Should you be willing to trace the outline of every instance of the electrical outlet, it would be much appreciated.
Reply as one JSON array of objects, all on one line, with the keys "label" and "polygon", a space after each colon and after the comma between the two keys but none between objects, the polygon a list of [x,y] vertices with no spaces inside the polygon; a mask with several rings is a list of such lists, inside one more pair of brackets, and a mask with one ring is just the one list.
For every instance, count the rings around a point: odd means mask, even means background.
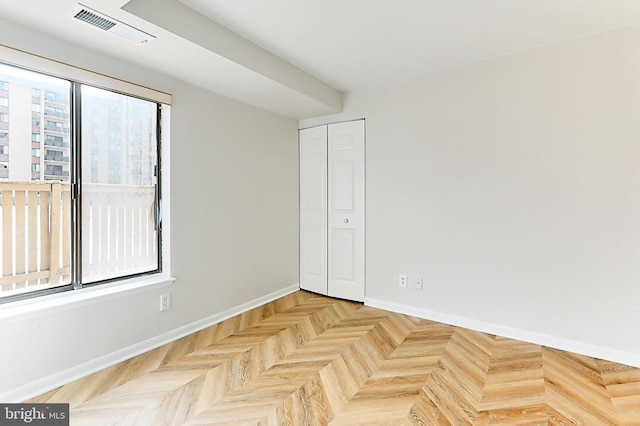
[{"label": "electrical outlet", "polygon": [[423,280],[422,278],[418,278],[418,279],[414,281],[414,288],[417,290],[423,290]]},{"label": "electrical outlet", "polygon": [[171,293],[169,293],[160,296],[160,311],[168,310],[171,306]]},{"label": "electrical outlet", "polygon": [[403,287],[406,288],[408,280],[407,275],[401,274],[400,273],[398,283],[399,287]]}]

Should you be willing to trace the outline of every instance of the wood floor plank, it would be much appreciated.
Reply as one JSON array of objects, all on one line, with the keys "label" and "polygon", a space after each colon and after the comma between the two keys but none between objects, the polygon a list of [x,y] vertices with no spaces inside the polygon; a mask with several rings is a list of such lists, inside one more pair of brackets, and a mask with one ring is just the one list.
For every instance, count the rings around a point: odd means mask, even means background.
[{"label": "wood floor plank", "polygon": [[597,365],[612,402],[617,414],[618,420],[622,425],[640,425],[640,369],[630,367],[618,364],[608,361],[596,360]]},{"label": "wood floor plank", "polygon": [[640,425],[640,369],[541,346],[389,312],[350,302],[299,291],[163,346],[36,397],[30,402],[70,402],[72,425],[329,425],[485,425]]},{"label": "wood floor plank", "polygon": [[542,350],[540,346],[498,337],[495,342],[481,401],[481,409],[475,425],[538,425],[547,423],[547,411],[545,401],[545,392]]},{"label": "wood floor plank", "polygon": [[[254,413],[256,418],[266,417],[274,410],[293,424],[327,424],[340,409],[379,367],[394,349],[394,343],[403,341],[415,323],[398,314],[380,316],[378,311],[374,316],[370,308],[362,308],[351,316],[285,358],[251,382],[231,393],[222,401],[199,415],[196,421],[201,422],[206,419],[213,425],[220,417],[226,421],[237,413],[238,407],[256,400],[272,402],[263,406],[263,411]],[[245,415],[244,421],[251,422]]]},{"label": "wood floor plank", "polygon": [[[286,353],[287,348],[295,349],[314,337],[317,330],[323,330],[341,322],[340,313],[333,308],[335,304],[329,299],[320,299],[316,301],[307,301],[244,328],[210,345],[194,351],[174,361],[165,364],[148,375],[131,381],[78,407],[84,412],[94,410],[101,411],[104,399],[110,405],[121,401],[139,398],[146,404],[150,402],[143,397],[151,390],[143,387],[150,383],[155,390],[161,389],[160,406],[172,406],[176,398],[185,393],[197,397],[200,403],[194,405],[190,399],[188,410],[175,410],[175,422],[185,422],[181,415],[187,416],[197,414],[197,408],[205,409],[207,405],[216,402],[266,369]],[[351,304],[343,304],[347,306],[339,310],[343,315],[353,311],[359,305]],[[203,389],[198,386],[203,380],[203,374],[214,386]],[[185,382],[172,381],[173,376],[187,378]],[[153,374],[163,376],[154,379]],[[196,396],[193,389],[199,389]]]},{"label": "wood floor plank", "polygon": [[424,321],[420,321],[410,333],[390,355],[370,378],[330,423],[332,426],[347,425],[374,425],[403,424],[429,374],[436,364],[454,329],[450,326]]},{"label": "wood floor plank", "polygon": [[[429,416],[423,420],[425,424],[430,424],[440,422],[442,417],[446,418],[450,423],[463,425],[474,424],[480,403],[495,339],[495,336],[459,328],[453,333],[440,358],[436,367],[430,374],[424,389],[424,395],[430,399],[437,409],[432,408],[428,410]],[[410,417],[419,418],[417,410]]]},{"label": "wood floor plank", "polygon": [[573,424],[604,425],[619,424],[611,399],[605,386],[597,366],[596,361],[592,358],[548,348],[543,348],[543,365],[545,377],[545,394],[548,405],[552,408],[557,417],[567,419]]}]

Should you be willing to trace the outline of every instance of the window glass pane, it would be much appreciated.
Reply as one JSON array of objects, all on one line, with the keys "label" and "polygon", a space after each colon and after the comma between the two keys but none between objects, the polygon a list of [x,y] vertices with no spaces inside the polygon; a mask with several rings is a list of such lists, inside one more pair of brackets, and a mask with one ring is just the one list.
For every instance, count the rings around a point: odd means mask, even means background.
[{"label": "window glass pane", "polygon": [[157,118],[157,104],[131,97],[83,85],[81,90],[82,104],[81,142],[82,194],[82,282],[87,283],[139,273],[158,270],[158,237],[155,225],[155,209],[157,150],[156,122]]},{"label": "window glass pane", "polygon": [[[70,94],[71,82],[0,64],[0,90],[4,90],[0,107],[9,106],[0,113],[0,224],[0,297],[14,295],[64,285],[70,283],[71,235],[71,203],[69,179],[70,164],[69,129]],[[34,112],[46,107],[54,107],[64,112],[61,117],[55,117],[63,131],[52,131],[34,126]],[[60,135],[61,141],[59,149],[62,154],[61,161],[53,162],[33,154],[45,149],[47,138],[50,135]],[[55,101],[34,98],[33,94],[40,91],[57,94]]]}]

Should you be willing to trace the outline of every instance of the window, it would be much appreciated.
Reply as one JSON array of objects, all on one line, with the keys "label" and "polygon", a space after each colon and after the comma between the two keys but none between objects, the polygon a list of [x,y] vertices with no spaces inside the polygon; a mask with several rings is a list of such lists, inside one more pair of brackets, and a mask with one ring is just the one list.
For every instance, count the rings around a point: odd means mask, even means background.
[{"label": "window", "polygon": [[0,145],[0,154],[8,154],[9,152],[9,147],[6,145]]},{"label": "window", "polygon": [[63,117],[64,116],[64,112],[62,108],[47,106],[45,108],[45,115],[55,116],[59,117]]},{"label": "window", "polygon": [[45,129],[50,130],[56,131],[63,132],[63,123],[55,121],[47,120],[45,125]]},{"label": "window", "polygon": [[[91,234],[90,230],[97,227],[96,217],[109,215],[122,217],[122,234],[116,238],[111,231],[106,235],[94,236],[109,240],[110,245],[119,247],[112,254],[113,258],[105,262],[105,253],[94,249],[91,241],[84,239],[82,270],[86,281],[113,278],[114,274],[143,272],[158,269],[157,220],[157,212],[154,208],[158,190],[156,172],[158,165],[157,142],[158,104],[84,85],[81,92],[83,121],[81,126],[82,150],[81,164],[92,164],[92,160],[97,158],[96,167],[84,170],[81,198],[92,205],[90,214],[82,214],[82,235]],[[132,162],[127,155],[131,150],[131,143],[139,134],[149,135],[150,142],[140,148],[146,155],[147,162]],[[114,109],[121,111],[120,120],[103,122],[95,119],[103,111]],[[103,212],[105,196],[109,201],[108,212]],[[116,133],[118,138],[105,139],[104,134]],[[136,175],[135,169],[141,169],[142,173]],[[133,237],[123,241],[128,235]]]},{"label": "window", "polygon": [[64,139],[62,136],[47,135],[46,138],[46,144],[57,145],[62,146]]},{"label": "window", "polygon": [[0,90],[8,91],[9,90],[9,86],[8,82],[4,81],[0,81]]},{"label": "window", "polygon": [[[14,105],[24,105],[25,112],[11,110],[16,131],[12,133],[12,154],[0,172],[5,186],[0,187],[0,218],[0,241],[12,241],[1,245],[3,260],[0,264],[0,302],[37,295],[46,292],[70,290],[122,278],[161,271],[161,248],[159,131],[161,103],[93,87],[85,84],[39,74],[0,64],[0,79],[32,89],[16,92],[16,97],[25,95],[24,103],[20,98]],[[29,101],[43,90],[46,101],[56,103],[45,107],[44,140],[45,151],[31,144],[40,142],[42,134],[26,131],[38,123],[28,111],[30,102],[33,111],[40,112],[40,105]],[[118,111],[118,120],[100,119],[111,111]],[[78,197],[71,197],[73,185],[78,185]],[[134,143],[139,156],[131,157]],[[12,203],[11,209],[2,205],[10,199]],[[79,108],[74,108],[72,101],[77,99]],[[3,235],[8,228],[12,236]],[[7,180],[9,169],[14,174]],[[77,226],[71,219],[73,215],[77,220]],[[6,185],[16,182],[15,188]]]},{"label": "window", "polygon": [[9,114],[4,113],[0,113],[0,122],[8,122],[9,120]]},{"label": "window", "polygon": [[50,176],[56,177],[69,176],[69,171],[64,169],[66,168],[65,167],[61,165],[47,165],[45,171],[45,175]]},{"label": "window", "polygon": [[35,98],[40,98],[41,90],[36,88],[32,88],[32,97]]},{"label": "window", "polygon": [[69,102],[69,93],[54,91],[47,90],[46,92],[45,90],[45,100],[49,102],[53,102],[61,104],[65,104]]},{"label": "window", "polygon": [[40,125],[40,119],[32,119],[32,127],[39,127]]},{"label": "window", "polygon": [[9,105],[9,101],[8,98],[4,97],[0,97],[0,106],[7,106]]}]

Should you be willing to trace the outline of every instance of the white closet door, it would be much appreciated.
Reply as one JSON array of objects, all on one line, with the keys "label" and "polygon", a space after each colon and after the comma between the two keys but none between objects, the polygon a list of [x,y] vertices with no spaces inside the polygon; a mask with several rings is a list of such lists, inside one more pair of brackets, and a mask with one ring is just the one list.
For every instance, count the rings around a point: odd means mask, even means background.
[{"label": "white closet door", "polygon": [[365,279],[365,194],[364,153],[364,120],[347,122],[328,125],[329,198],[328,207],[328,296],[364,302]]},{"label": "white closet door", "polygon": [[322,294],[327,295],[327,152],[327,126],[320,126],[299,131],[300,172],[300,288]]}]

